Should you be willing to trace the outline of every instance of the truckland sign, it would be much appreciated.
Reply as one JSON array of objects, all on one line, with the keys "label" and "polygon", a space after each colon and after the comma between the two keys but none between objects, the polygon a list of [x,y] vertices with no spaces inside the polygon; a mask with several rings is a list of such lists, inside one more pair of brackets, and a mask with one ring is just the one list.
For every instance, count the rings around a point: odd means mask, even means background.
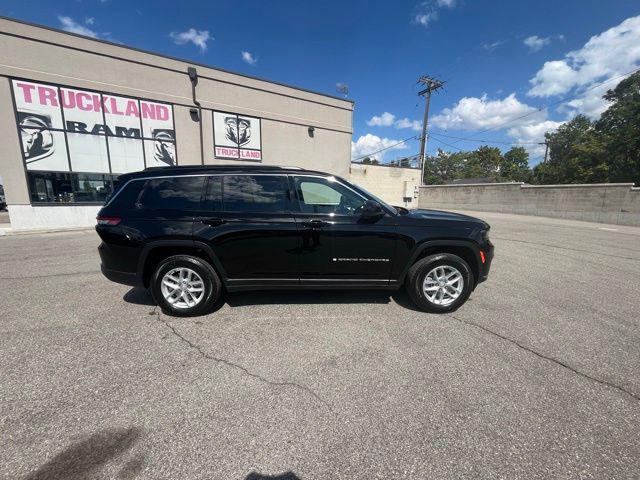
[{"label": "truckland sign", "polygon": [[12,84],[19,130],[25,164],[28,170],[49,171],[67,171],[101,173],[123,173],[140,170],[150,166],[167,166],[176,164],[175,134],[172,106],[168,104],[66,87],[13,79]]},{"label": "truckland sign", "polygon": [[214,111],[213,114],[215,157],[220,158],[260,162],[262,160],[261,143],[261,120],[258,118],[229,113]]}]

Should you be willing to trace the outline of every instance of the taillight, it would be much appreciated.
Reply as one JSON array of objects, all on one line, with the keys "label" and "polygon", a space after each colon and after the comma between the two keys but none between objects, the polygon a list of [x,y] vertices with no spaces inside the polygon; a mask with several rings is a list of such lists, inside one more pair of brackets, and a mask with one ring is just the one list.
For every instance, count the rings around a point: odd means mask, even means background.
[{"label": "taillight", "polygon": [[486,261],[486,259],[484,251],[480,250],[479,252],[482,264],[484,264]]},{"label": "taillight", "polygon": [[121,218],[117,217],[99,216],[96,218],[98,226],[99,225],[107,225],[114,226],[118,225],[121,221]]}]

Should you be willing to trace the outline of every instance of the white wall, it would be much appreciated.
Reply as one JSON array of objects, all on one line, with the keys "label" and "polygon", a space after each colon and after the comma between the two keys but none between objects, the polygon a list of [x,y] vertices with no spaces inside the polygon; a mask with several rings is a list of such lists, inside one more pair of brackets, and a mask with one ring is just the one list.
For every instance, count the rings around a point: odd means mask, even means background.
[{"label": "white wall", "polygon": [[42,206],[20,205],[9,205],[9,209],[11,217],[11,226],[13,230],[44,229],[58,229],[71,228],[90,227],[96,225],[96,216],[102,205],[90,206]]},{"label": "white wall", "polygon": [[411,193],[419,186],[420,178],[420,170],[413,168],[403,168],[375,165],[367,165],[352,163],[350,169],[349,177],[350,181],[372,193],[391,205],[405,206],[407,208],[418,208],[418,198],[413,198],[411,202],[404,202],[403,200],[405,193],[405,182],[408,182]]}]

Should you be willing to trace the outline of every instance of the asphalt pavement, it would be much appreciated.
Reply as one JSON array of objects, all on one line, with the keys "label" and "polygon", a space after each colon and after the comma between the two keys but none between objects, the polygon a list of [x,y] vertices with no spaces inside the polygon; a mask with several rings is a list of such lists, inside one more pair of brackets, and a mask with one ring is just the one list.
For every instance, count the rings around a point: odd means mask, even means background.
[{"label": "asphalt pavement", "polygon": [[431,315],[414,310],[404,292],[247,292],[232,294],[218,312],[199,318],[172,318],[160,313],[146,292],[107,282],[99,273],[98,236],[92,231],[0,237],[0,478],[13,479],[291,479],[595,478],[638,478],[640,474],[640,228],[625,227],[491,213],[476,213],[491,224],[496,255],[489,280],[478,287],[467,304],[451,315]]}]

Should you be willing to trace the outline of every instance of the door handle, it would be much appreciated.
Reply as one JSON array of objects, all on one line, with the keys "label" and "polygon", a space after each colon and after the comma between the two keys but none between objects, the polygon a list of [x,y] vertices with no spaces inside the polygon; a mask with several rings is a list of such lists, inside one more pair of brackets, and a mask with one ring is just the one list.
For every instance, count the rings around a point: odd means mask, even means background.
[{"label": "door handle", "polygon": [[320,220],[312,220],[310,221],[302,223],[304,227],[310,229],[319,229],[329,224],[327,222]]},{"label": "door handle", "polygon": [[201,223],[214,227],[221,225],[227,222],[225,221],[227,220],[220,218],[202,218],[204,219],[200,219]]}]

